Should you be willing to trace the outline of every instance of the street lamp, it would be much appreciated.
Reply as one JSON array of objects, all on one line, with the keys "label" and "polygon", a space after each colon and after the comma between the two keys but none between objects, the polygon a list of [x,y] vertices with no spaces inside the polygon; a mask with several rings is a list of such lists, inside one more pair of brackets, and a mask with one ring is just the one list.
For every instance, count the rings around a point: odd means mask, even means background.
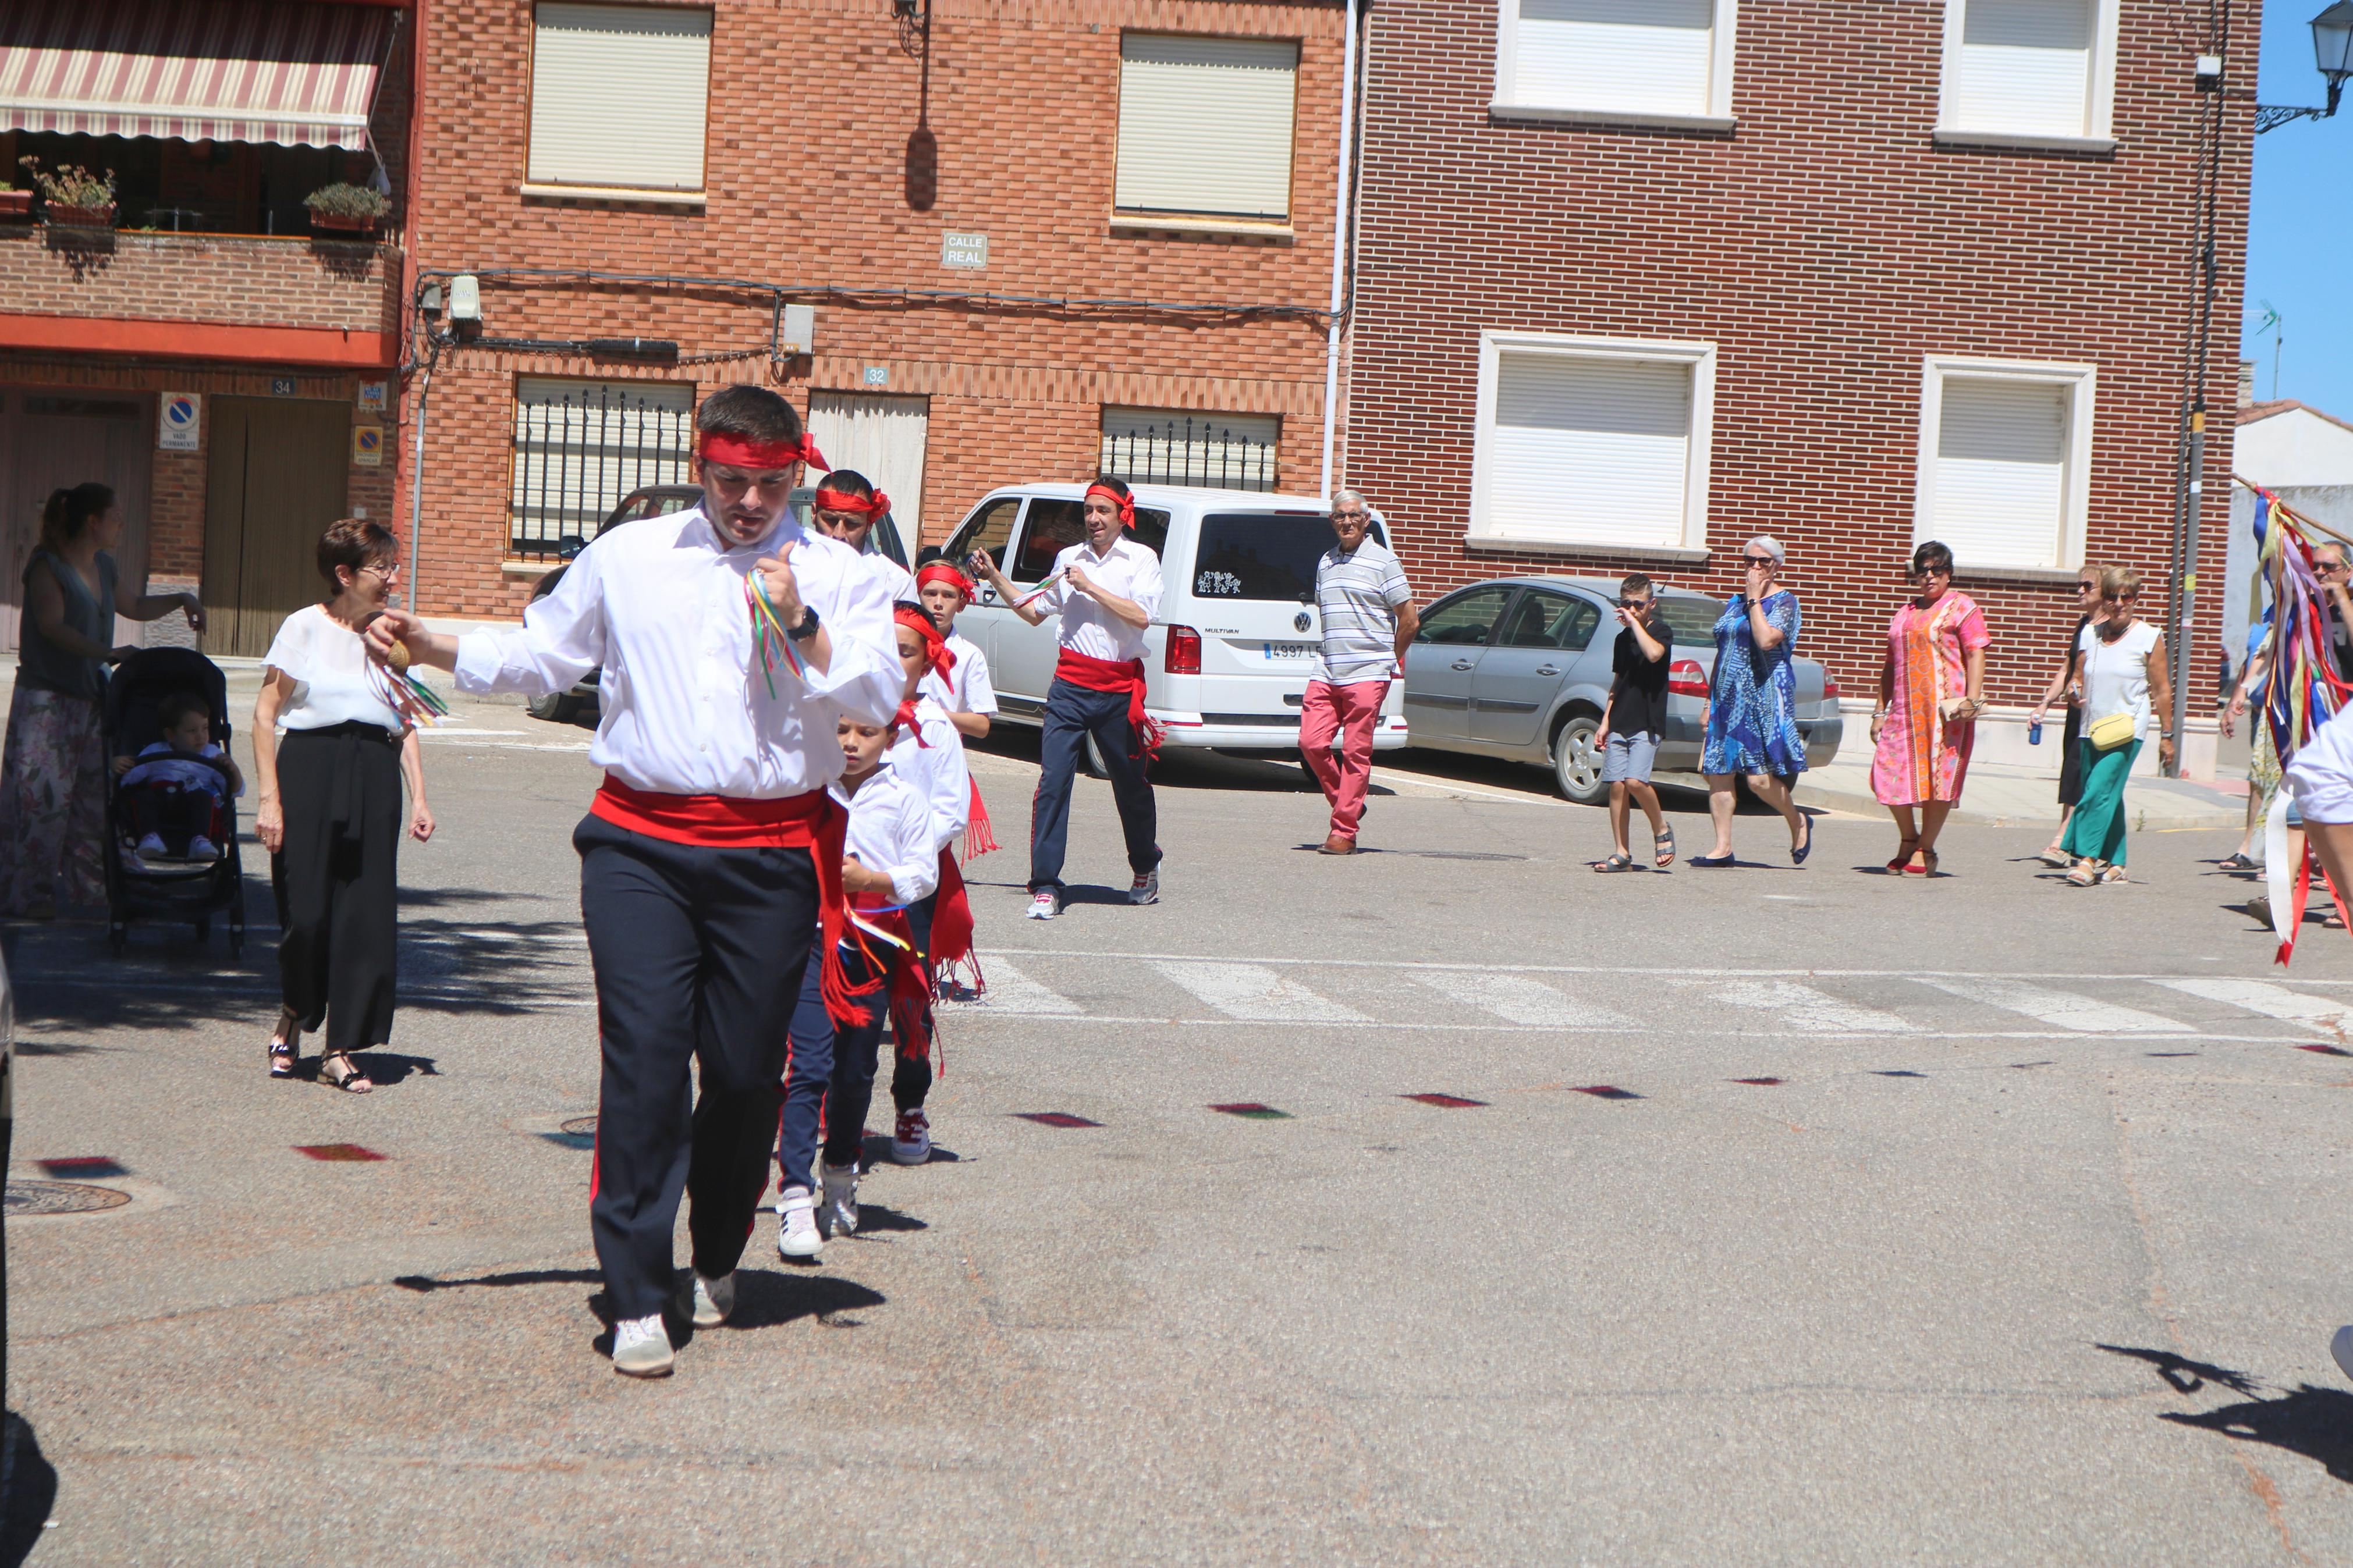
[{"label": "street lamp", "polygon": [[2311,21],[2316,67],[2327,84],[2325,108],[2258,106],[2255,129],[2259,133],[2302,118],[2321,119],[2333,116],[2337,110],[2346,78],[2353,75],[2353,0],[2337,0]]}]

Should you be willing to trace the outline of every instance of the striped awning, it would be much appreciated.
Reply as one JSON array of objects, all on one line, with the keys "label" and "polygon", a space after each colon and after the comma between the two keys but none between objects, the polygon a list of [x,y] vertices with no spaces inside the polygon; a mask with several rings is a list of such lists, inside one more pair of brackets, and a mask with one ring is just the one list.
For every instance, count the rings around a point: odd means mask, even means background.
[{"label": "striped awning", "polygon": [[394,13],[372,5],[140,0],[8,0],[0,5],[0,131],[276,143],[363,149],[367,145],[367,121],[389,42]]}]

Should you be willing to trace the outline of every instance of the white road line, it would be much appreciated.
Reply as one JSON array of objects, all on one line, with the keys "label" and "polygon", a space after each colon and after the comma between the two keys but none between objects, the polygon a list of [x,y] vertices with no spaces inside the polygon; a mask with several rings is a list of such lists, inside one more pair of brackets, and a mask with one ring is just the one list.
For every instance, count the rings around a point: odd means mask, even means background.
[{"label": "white road line", "polygon": [[2189,1032],[2189,1026],[2178,1021],[2126,1006],[2004,977],[1922,977],[1919,983],[1969,1000],[2024,1015],[2046,1025],[2088,1033]]},{"label": "white road line", "polygon": [[1632,1020],[1606,1008],[1579,1002],[1557,989],[1524,976],[1472,971],[1437,971],[1415,973],[1411,978],[1460,1002],[1520,1025],[1566,1030],[1633,1027]]},{"label": "white road line", "polygon": [[987,988],[979,1000],[969,1002],[942,1002],[941,1010],[1029,1016],[1072,1016],[1082,1015],[1083,1008],[1025,974],[1003,955],[989,955],[983,972]]},{"label": "white road line", "polygon": [[2215,976],[2162,979],[2154,983],[2197,996],[2237,1006],[2274,1018],[2308,1025],[2325,1033],[2342,1034],[2353,1020],[2353,1009],[2341,1003],[2293,991],[2265,981]]},{"label": "white road line", "polygon": [[456,736],[519,736],[528,734],[527,731],[496,730],[448,727],[425,726],[418,731],[422,737],[434,739]]},{"label": "white road line", "polygon": [[1917,1027],[1896,1015],[1843,1001],[1810,986],[1785,980],[1759,979],[1709,984],[1705,993],[1707,1000],[1768,1012],[1794,1026],[1799,1033],[1912,1034]]},{"label": "white road line", "polygon": [[1270,969],[1252,964],[1220,962],[1157,962],[1154,967],[1206,1004],[1237,1019],[1288,1023],[1368,1023],[1365,1015],[1326,998]]},{"label": "white road line", "polygon": [[[1844,968],[1729,968],[1689,966],[1533,964],[1500,964],[1481,963],[1476,966],[1494,973],[1649,976],[1838,978],[1979,978],[1978,972]],[[991,950],[984,956],[1051,957],[1149,962],[1227,962],[1217,955],[1078,949],[1066,950],[1025,948],[1018,950]],[[1458,970],[1467,967],[1465,961],[1412,961],[1255,956],[1250,962],[1263,965],[1387,969],[1402,971]],[[2004,979],[2079,981],[2084,977],[2082,969],[2061,972],[2004,971]],[[2353,987],[2353,979],[2330,979],[2315,975],[2296,977],[2299,985]],[[2142,973],[2104,974],[2103,979],[2120,981],[2156,981],[2173,976]]]}]

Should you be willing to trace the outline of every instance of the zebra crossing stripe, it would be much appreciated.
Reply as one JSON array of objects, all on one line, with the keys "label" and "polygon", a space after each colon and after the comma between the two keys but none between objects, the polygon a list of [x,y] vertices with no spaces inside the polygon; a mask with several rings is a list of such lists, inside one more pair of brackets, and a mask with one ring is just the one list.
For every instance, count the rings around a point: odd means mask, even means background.
[{"label": "zebra crossing stripe", "polygon": [[1775,1014],[1781,1021],[1802,1032],[1889,1034],[1913,1033],[1916,1026],[1894,1014],[1845,1002],[1809,985],[1784,980],[1741,980],[1714,984],[1707,990],[1709,999]]},{"label": "zebra crossing stripe", "polygon": [[1525,976],[1470,971],[1430,971],[1415,973],[1411,978],[1461,1004],[1497,1016],[1513,1024],[1565,1030],[1634,1029],[1635,1021],[1609,1009],[1579,1002],[1554,987]]},{"label": "zebra crossing stripe", "polygon": [[2293,991],[2267,981],[2219,977],[2163,978],[2154,983],[2192,995],[2233,1005],[2274,1018],[2307,1025],[2330,1032],[2342,1032],[2353,1019],[2353,1010],[2336,1001]]},{"label": "zebra crossing stripe", "polygon": [[940,1004],[943,1009],[970,1008],[984,1012],[995,1011],[1027,1015],[1077,1016],[1084,1012],[1081,1006],[1026,975],[1003,955],[991,955],[985,973],[986,989],[977,1002]]},{"label": "zebra crossing stripe", "polygon": [[2006,978],[1990,976],[1959,976],[1931,978],[1923,976],[1918,983],[1971,1001],[2021,1014],[2054,1027],[2086,1033],[2185,1032],[2189,1026],[2175,1020],[2119,1005]]},{"label": "zebra crossing stripe", "polygon": [[1238,963],[1160,961],[1153,967],[1205,1004],[1230,1016],[1251,1021],[1299,1023],[1370,1023],[1366,1016],[1324,996],[1265,966]]}]

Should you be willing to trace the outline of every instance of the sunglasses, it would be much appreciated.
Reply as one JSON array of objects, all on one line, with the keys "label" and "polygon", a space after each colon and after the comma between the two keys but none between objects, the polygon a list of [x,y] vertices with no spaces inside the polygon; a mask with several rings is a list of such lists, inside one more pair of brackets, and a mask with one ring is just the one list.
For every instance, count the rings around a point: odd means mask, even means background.
[{"label": "sunglasses", "polygon": [[1651,602],[1649,598],[1630,598],[1621,596],[1616,602],[1619,607],[1628,609],[1640,609],[1647,607]]},{"label": "sunglasses", "polygon": [[1335,511],[1331,514],[1331,521],[1337,522],[1358,522],[1367,521],[1366,514],[1362,512],[1344,511]]},{"label": "sunglasses", "polygon": [[1751,566],[1778,567],[1779,563],[1770,556],[1744,555],[1745,563]]},{"label": "sunglasses", "polygon": [[1951,569],[1947,567],[1923,567],[1914,569],[1910,574],[1914,579],[1926,580],[1932,577],[1951,577]]},{"label": "sunglasses", "polygon": [[2076,586],[2079,592],[2097,593],[2099,586],[2097,583],[2093,581],[2084,581],[2077,583]]}]

